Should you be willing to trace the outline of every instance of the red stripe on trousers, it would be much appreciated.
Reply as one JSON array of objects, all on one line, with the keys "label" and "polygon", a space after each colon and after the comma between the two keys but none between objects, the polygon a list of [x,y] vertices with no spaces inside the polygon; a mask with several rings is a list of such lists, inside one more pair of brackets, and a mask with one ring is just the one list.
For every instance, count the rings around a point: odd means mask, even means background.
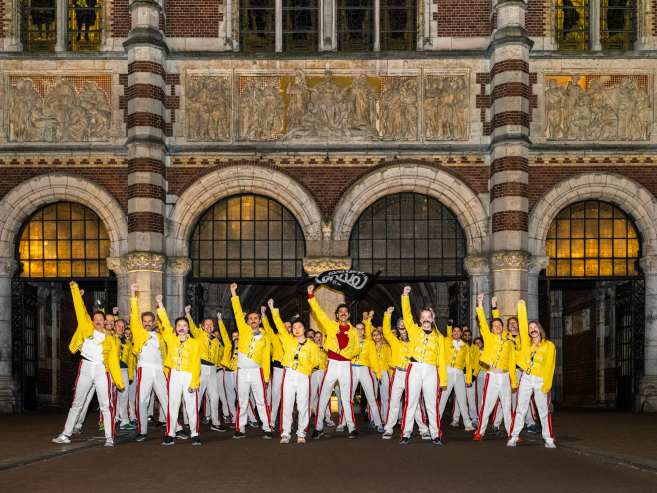
[{"label": "red stripe on trousers", "polygon": [[437,426],[438,432],[438,436],[442,438],[441,425],[441,419],[439,407],[439,404],[442,397],[442,388],[440,384],[440,377],[438,373],[438,367],[436,367],[437,379],[437,387],[436,408]]},{"label": "red stripe on trousers", "polygon": [[108,398],[109,404],[110,420],[111,436],[113,439],[114,433],[114,413],[113,398],[111,390],[112,388],[112,383],[109,372],[106,372],[106,376],[108,385]]},{"label": "red stripe on trousers", "polygon": [[[168,398],[167,407],[167,424],[166,435],[170,437],[170,424],[172,417],[171,407],[170,384],[170,376],[172,372],[171,368],[169,371],[169,375],[167,377],[167,394]],[[161,402],[160,405],[161,407]],[[177,415],[176,418],[178,417]]]},{"label": "red stripe on trousers", "polygon": [[498,396],[494,409],[492,419],[493,425],[496,420],[496,415],[498,407],[498,406],[501,407],[501,402],[499,397]]},{"label": "red stripe on trousers", "polygon": [[[75,397],[77,393],[77,387],[80,376],[83,360],[81,360],[79,365],[78,374],[76,378],[75,386],[74,389],[73,402],[71,406],[72,408],[74,401],[75,403]],[[65,431],[65,427],[64,430],[61,432]]]},{"label": "red stripe on trousers", "polygon": [[405,380],[405,387],[406,401],[404,407],[404,411],[402,417],[402,423],[401,427],[402,435],[403,437],[403,432],[405,428],[406,419],[408,406],[409,402],[408,395],[409,397],[409,388],[408,386],[409,382],[409,378],[412,367],[412,363],[408,365]]},{"label": "red stripe on trousers", "polygon": [[[318,410],[319,408],[320,410],[319,405],[321,403],[321,399],[322,391],[325,379],[329,369],[330,361],[327,361],[327,366],[320,385],[320,388],[318,396]],[[317,428],[318,418],[321,413],[322,417],[319,420],[323,420],[323,417],[325,413],[316,412],[315,427],[316,428]]]},{"label": "red stripe on trousers", "polygon": [[137,370],[138,379],[137,383],[136,400],[135,404],[136,408],[136,412],[138,425],[138,434],[142,434],[142,431],[140,415],[140,405],[139,407],[140,397],[141,381],[142,369],[140,366]]},{"label": "red stripe on trousers", "polygon": [[[368,366],[368,370],[373,387],[373,390],[376,389],[376,386],[373,373],[371,369]],[[380,422],[382,422],[382,417],[379,405],[375,398],[375,402],[376,410],[379,415]]]},{"label": "red stripe on trousers", "polygon": [[386,414],[386,421],[383,426],[386,426],[389,418],[391,403],[391,389],[394,383],[394,380],[397,369],[396,371],[396,367],[393,371],[392,380],[389,384],[388,389],[388,406]]},{"label": "red stripe on trousers", "polygon": [[[352,422],[354,425],[354,430],[356,430],[355,419],[355,417],[353,409],[353,399],[350,398],[349,402],[352,420]],[[349,395],[352,396],[354,392],[353,385],[353,373],[350,367],[350,386]],[[343,404],[343,409],[344,407],[344,402]]]},{"label": "red stripe on trousers", "polygon": [[[519,397],[520,384],[524,375],[524,372],[522,372],[518,384],[516,396],[516,405],[513,410],[512,417],[512,424],[511,424],[509,432],[508,433],[510,437],[512,435],[515,424],[516,415],[519,402]],[[530,399],[529,405],[531,406],[531,401]]]},{"label": "red stripe on trousers", "polygon": [[[239,433],[240,429],[240,407],[239,386],[239,370],[237,370],[235,388],[236,386],[237,403],[237,407],[236,412],[237,416],[236,425],[236,429]],[[248,422],[248,417],[247,420]]]},{"label": "red stripe on trousers", "polygon": [[486,375],[484,387],[483,391],[482,402],[479,415],[478,417],[479,421],[478,426],[476,433],[478,435],[482,434],[481,433],[481,427],[483,419],[483,413],[485,408],[487,388],[489,380],[489,376],[488,372]]},{"label": "red stripe on trousers", "polygon": [[553,436],[552,431],[552,423],[550,409],[551,394],[550,390],[547,394],[547,405],[548,421],[550,437],[555,441],[556,441]]},{"label": "red stripe on trousers", "polygon": [[[196,426],[195,428],[197,436],[199,433],[199,419],[198,402],[198,398],[195,398],[194,400],[196,407]],[[207,400],[207,396],[206,394],[206,398]]]},{"label": "red stripe on trousers", "polygon": [[260,368],[260,373],[262,386],[263,396],[263,400],[265,405],[267,416],[267,423],[270,430],[271,432],[271,413],[266,403],[266,387],[264,377],[264,373],[262,368]]},{"label": "red stripe on trousers", "polygon": [[283,435],[284,431],[284,427],[283,423],[285,414],[284,403],[284,388],[286,372],[286,369],[284,369],[283,373],[281,389],[281,410],[282,408],[280,419],[280,432],[281,436]]}]

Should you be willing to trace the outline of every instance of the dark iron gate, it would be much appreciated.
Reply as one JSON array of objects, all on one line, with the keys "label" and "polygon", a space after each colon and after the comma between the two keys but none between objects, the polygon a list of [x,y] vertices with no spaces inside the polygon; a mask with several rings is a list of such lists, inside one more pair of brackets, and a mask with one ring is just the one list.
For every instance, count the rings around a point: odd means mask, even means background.
[{"label": "dark iron gate", "polygon": [[37,395],[38,391],[37,382],[38,352],[38,300],[37,287],[15,279],[12,283],[12,364],[13,374],[18,387],[22,410],[36,410],[38,406]]},{"label": "dark iron gate", "polygon": [[617,286],[615,304],[616,390],[616,410],[634,412],[636,405],[636,395],[644,368],[645,297],[645,280],[633,280]]}]

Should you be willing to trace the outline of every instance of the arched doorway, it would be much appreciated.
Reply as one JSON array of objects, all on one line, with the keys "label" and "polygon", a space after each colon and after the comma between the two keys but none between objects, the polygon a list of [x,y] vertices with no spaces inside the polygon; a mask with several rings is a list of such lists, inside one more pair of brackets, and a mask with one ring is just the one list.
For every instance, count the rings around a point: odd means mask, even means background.
[{"label": "arched doorway", "polygon": [[109,314],[116,303],[116,282],[105,261],[110,255],[110,238],[105,224],[93,210],[81,204],[72,202],[58,202],[44,207],[33,213],[21,228],[16,245],[15,257],[19,264],[18,273],[12,281],[12,307],[13,371],[21,393],[22,409],[37,409],[40,397],[54,404],[67,403],[70,391],[74,386],[75,370],[80,356],[71,354],[68,350],[59,351],[59,340],[68,344],[77,326],[68,284],[73,278],[85,291],[84,300],[88,310],[103,309]]},{"label": "arched doorway", "polygon": [[641,237],[632,219],[616,205],[598,200],[588,200],[569,205],[558,214],[549,227],[545,245],[550,261],[539,282],[540,318],[560,350],[561,372],[557,372],[555,384],[556,399],[564,404],[613,406],[618,410],[634,411],[637,386],[643,370],[644,282],[638,263],[641,253]]},{"label": "arched doorway", "polygon": [[400,297],[404,285],[410,283],[413,288],[413,303],[416,309],[426,306],[435,306],[438,326],[442,331],[450,318],[457,324],[467,324],[469,319],[469,280],[463,264],[467,251],[465,234],[456,216],[450,209],[434,198],[419,193],[405,192],[383,197],[367,207],[358,218],[351,233],[349,254],[352,258],[352,268],[366,272],[375,272],[383,268],[379,281],[366,297],[360,302],[355,314],[372,309],[375,313],[375,323],[380,323],[384,312],[390,306],[395,306],[397,315],[401,316]]},{"label": "arched doorway", "polygon": [[[303,269],[303,258],[305,254],[305,239],[298,221],[290,211],[276,200],[256,194],[241,194],[222,199],[204,213],[194,228],[190,243],[190,255],[192,266],[187,285],[187,303],[191,304],[194,317],[216,316],[217,311],[231,312],[229,284],[241,280],[247,284],[240,295],[243,308],[259,312],[262,305],[272,296],[284,303],[280,308],[282,318],[288,318],[296,314],[301,309],[296,292],[296,284],[305,275]],[[233,323],[233,317],[225,317]]]}]

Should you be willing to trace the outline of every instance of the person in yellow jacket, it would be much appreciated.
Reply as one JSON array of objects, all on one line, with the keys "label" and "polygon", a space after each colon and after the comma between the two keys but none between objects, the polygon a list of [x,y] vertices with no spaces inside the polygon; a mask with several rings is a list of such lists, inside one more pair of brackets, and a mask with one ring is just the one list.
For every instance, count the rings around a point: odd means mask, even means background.
[{"label": "person in yellow jacket", "polygon": [[284,354],[282,364],[284,368],[282,381],[281,418],[280,432],[281,436],[280,444],[288,444],[291,437],[294,404],[296,396],[298,416],[297,443],[305,443],[310,416],[311,375],[313,370],[319,363],[319,349],[314,342],[305,336],[305,328],[302,322],[297,319],[292,326],[293,334],[288,333],[280,317],[279,310],[274,307],[274,302],[271,298],[268,302],[278,332],[277,336],[282,346]]},{"label": "person in yellow jacket", "polygon": [[218,348],[221,344],[220,340],[214,336],[214,321],[210,318],[204,319],[200,329],[195,325],[191,316],[191,304],[185,307],[185,315],[191,336],[201,344],[201,351],[200,355],[201,367],[201,374],[199,388],[196,394],[199,401],[198,406],[200,408],[203,397],[207,398],[212,422],[211,428],[213,431],[226,432],[218,418],[219,396],[219,392],[217,388],[217,384],[216,373]]},{"label": "person in yellow jacket", "polygon": [[328,405],[334,385],[339,381],[340,397],[351,439],[360,439],[356,428],[352,400],[352,381],[351,360],[359,354],[360,346],[358,332],[349,322],[350,313],[346,303],[341,303],[335,310],[336,321],[331,321],[318,304],[314,296],[314,284],[308,287],[309,302],[313,315],[325,332],[324,346],[328,355],[327,368],[320,386],[318,402],[318,411],[315,416],[315,430],[312,435],[312,439],[319,439],[324,436],[322,414],[322,410]]},{"label": "person in yellow jacket", "polygon": [[[469,411],[468,415],[474,428],[478,427],[477,382],[477,377],[480,369],[479,360],[479,348],[473,342],[472,332],[464,325],[461,339],[468,347],[468,356],[470,359],[471,378],[472,382],[470,386],[466,385],[466,391],[467,403]],[[454,410],[452,426],[458,427],[460,418],[460,407],[455,405]],[[452,324],[452,320],[450,320],[450,325]]]},{"label": "person in yellow jacket", "polygon": [[[130,382],[130,366],[132,358],[132,340],[127,338],[125,333],[126,327],[125,320],[117,320],[114,325],[115,338],[119,353],[119,360],[123,382]],[[120,429],[126,431],[132,431],[137,427],[131,423],[128,409],[129,405],[129,391],[118,393],[117,404],[117,415],[120,420]]]},{"label": "person in yellow jacket", "polygon": [[[271,343],[272,369],[271,381],[267,389],[267,400],[270,411],[270,427],[274,429],[279,410],[281,406],[282,385],[282,381],[284,369],[282,363],[284,352],[283,346],[279,337],[274,331],[270,325],[266,315],[266,307],[261,306],[261,314],[262,326]],[[288,332],[285,326],[282,326],[286,333]]]},{"label": "person in yellow jacket", "polygon": [[[385,313],[382,328],[383,334],[391,349],[389,363],[393,368],[392,383],[389,389],[389,395],[388,399],[389,405],[386,416],[383,439],[391,439],[394,427],[397,422],[400,409],[402,396],[405,390],[406,375],[411,356],[410,340],[402,317],[397,321],[397,337],[391,328],[391,317],[395,307],[389,307]],[[430,441],[431,436],[423,415],[421,402],[416,408],[415,419],[422,438]]]},{"label": "person in yellow jacket", "polygon": [[249,404],[249,398],[252,391],[265,434],[263,438],[272,439],[272,431],[270,423],[270,412],[266,399],[266,386],[270,376],[270,354],[271,343],[268,337],[261,328],[261,319],[259,313],[249,313],[247,322],[241,315],[243,313],[239,298],[236,293],[237,283],[231,283],[230,288],[232,296],[231,300],[239,335],[237,377],[237,430],[233,438],[239,439],[245,437],[245,430],[247,423],[247,412]]},{"label": "person in yellow jacket", "polygon": [[135,413],[136,405],[135,401],[136,397],[136,381],[135,377],[137,365],[137,358],[134,353],[134,345],[132,344],[133,338],[132,331],[127,324],[125,330],[125,336],[131,343],[131,347],[128,365],[129,387],[128,408],[128,412],[131,424],[137,426],[137,418]]},{"label": "person in yellow jacket", "polygon": [[[318,412],[318,391],[326,369],[328,361],[328,351],[323,347],[324,341],[324,336],[323,329],[318,328],[314,336],[314,341],[319,349],[319,363],[313,370],[311,377],[311,397],[310,401],[315,410],[316,415]],[[330,402],[326,407],[324,413],[321,413],[319,419],[325,420],[327,426],[335,426],[335,424],[332,420]]]},{"label": "person in yellow jacket", "polygon": [[[390,384],[391,383],[389,370],[391,353],[391,348],[383,336],[382,328],[377,328],[372,331],[371,336],[375,346],[381,376],[378,382],[378,394],[380,398],[380,407],[382,419],[388,416],[387,415],[389,402]],[[385,426],[385,420],[381,423]]]},{"label": "person in yellow jacket", "polygon": [[223,385],[226,398],[227,408],[229,414],[224,416],[226,423],[230,423],[230,428],[235,428],[235,424],[237,419],[236,408],[237,393],[236,392],[238,358],[239,332],[234,332],[229,336],[222,318],[222,314],[218,311],[217,315],[220,334],[225,348],[220,363],[224,370],[224,374]]},{"label": "person in yellow jacket", "polygon": [[200,385],[202,342],[189,336],[189,325],[186,318],[180,317],[175,320],[175,330],[171,325],[162,302],[164,297],[158,294],[155,299],[158,305],[157,314],[161,324],[160,328],[162,336],[167,344],[167,354],[163,365],[169,369],[168,380],[168,398],[167,425],[166,433],[163,445],[173,445],[176,434],[176,424],[182,399],[188,417],[193,445],[200,445],[198,413],[198,400],[197,395]]},{"label": "person in yellow jacket", "polygon": [[[119,361],[119,350],[115,338],[106,334],[105,329],[106,322],[104,313],[100,311],[94,312],[93,318],[89,317],[76,282],[71,280],[70,285],[78,325],[68,349],[74,354],[79,351],[82,357],[77,376],[73,402],[68,414],[64,430],[53,442],[60,444],[70,443],[70,437],[79,418],[82,408],[91,389],[95,387],[101,412],[105,423],[114,423],[114,413],[110,403],[110,390],[113,380],[119,392],[123,393],[125,389]],[[105,426],[105,446],[113,446],[114,426]]]},{"label": "person in yellow jacket", "polygon": [[524,372],[521,377],[518,388],[517,405],[514,416],[514,420],[507,445],[515,447],[524,423],[524,417],[531,402],[531,397],[533,393],[541,423],[543,439],[547,448],[556,448],[555,440],[552,434],[552,424],[549,410],[550,404],[550,394],[556,363],[556,350],[554,344],[547,340],[544,329],[537,321],[527,322],[527,312],[525,302],[520,299],[518,307],[520,349],[520,358]]},{"label": "person in yellow jacket", "polygon": [[482,440],[490,415],[494,410],[499,396],[504,415],[505,427],[510,435],[511,411],[511,393],[517,388],[515,350],[513,343],[506,338],[503,333],[503,324],[500,318],[493,318],[490,330],[486,319],[483,306],[484,293],[480,293],[478,297],[477,315],[479,320],[480,332],[484,342],[484,350],[480,358],[480,365],[486,369],[487,373],[483,391],[483,402],[480,410],[478,427],[474,439],[478,441]]},{"label": "person in yellow jacket", "polygon": [[420,392],[424,397],[431,436],[434,445],[442,445],[440,426],[439,401],[441,389],[445,390],[448,380],[446,367],[443,337],[435,327],[433,312],[428,309],[422,310],[420,314],[421,327],[414,323],[411,311],[409,296],[411,286],[405,286],[401,301],[404,325],[408,332],[412,351],[411,361],[408,366],[405,383],[406,401],[402,421],[402,436],[399,444],[408,444],[413,428],[413,417],[419,404]]}]

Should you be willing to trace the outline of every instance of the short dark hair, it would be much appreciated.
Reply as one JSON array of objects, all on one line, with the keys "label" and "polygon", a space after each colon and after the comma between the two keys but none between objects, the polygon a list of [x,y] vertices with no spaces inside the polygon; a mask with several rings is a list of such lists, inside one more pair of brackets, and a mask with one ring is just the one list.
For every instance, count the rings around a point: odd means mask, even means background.
[{"label": "short dark hair", "polygon": [[173,327],[175,328],[176,327],[178,322],[180,321],[184,321],[188,326],[189,329],[189,323],[186,317],[179,317],[175,319]]},{"label": "short dark hair", "polygon": [[472,334],[472,331],[470,330],[471,329],[466,328],[462,329],[462,333],[468,332]]},{"label": "short dark hair", "polygon": [[513,316],[512,316],[507,319],[507,329],[510,325],[510,321],[514,319],[517,325],[519,322],[517,317]]},{"label": "short dark hair", "polygon": [[336,319],[341,308],[346,308],[348,311],[349,313],[349,308],[347,304],[345,303],[340,303],[337,307],[335,311],[335,313]]},{"label": "short dark hair", "polygon": [[457,325],[453,325],[452,328],[453,331],[456,327],[457,328],[463,332],[463,330],[461,326]]},{"label": "short dark hair", "polygon": [[492,328],[492,324],[496,321],[499,322],[502,326],[503,327],[504,327],[504,323],[501,318],[497,317],[491,320],[491,326]]},{"label": "short dark hair", "polygon": [[483,347],[484,343],[483,338],[478,336],[479,337],[476,337],[473,341],[473,345],[478,339],[482,344]]},{"label": "short dark hair", "polygon": [[148,311],[143,313],[142,312],[141,319],[143,323],[143,321],[145,316],[150,316],[154,322],[157,318],[152,312]]},{"label": "short dark hair", "polygon": [[92,316],[92,320],[96,315],[100,315],[105,319],[106,314],[102,311],[98,310],[94,312]]}]

